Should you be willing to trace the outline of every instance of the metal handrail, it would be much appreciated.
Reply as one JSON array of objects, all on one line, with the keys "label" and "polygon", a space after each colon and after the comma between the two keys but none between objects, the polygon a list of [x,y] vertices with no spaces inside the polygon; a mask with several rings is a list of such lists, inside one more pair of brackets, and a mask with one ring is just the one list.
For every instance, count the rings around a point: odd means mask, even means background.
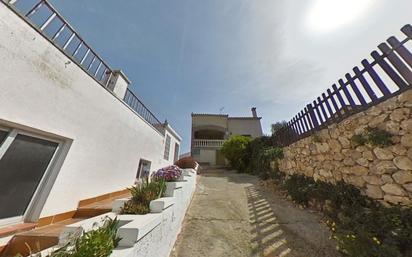
[{"label": "metal handrail", "polygon": [[[2,0],[0,1],[11,7],[18,12],[20,16],[24,17],[28,21],[44,36],[52,43],[66,54],[71,60],[79,65],[82,69],[96,80],[100,84],[105,87],[107,87],[113,71],[109,66],[86,42],[64,18],[56,9],[55,7],[46,0],[41,0],[34,4],[25,14],[17,5],[21,0]],[[34,19],[37,13],[45,10],[51,14],[47,17],[43,17],[43,21],[39,22]],[[50,28],[54,25],[59,25],[58,29],[51,34],[46,33],[46,29]],[[69,33],[68,39],[59,41],[64,33]],[[85,51],[82,56],[78,56],[81,51]],[[68,50],[73,47],[72,51]]]},{"label": "metal handrail", "polygon": [[[110,67],[86,42],[65,19],[57,10],[55,7],[46,0],[40,0],[32,6],[27,12],[23,12],[17,5],[21,0],[0,0],[3,3],[10,7],[20,16],[28,22],[41,34],[86,72],[102,86],[108,88],[110,80],[113,75],[113,71]],[[157,130],[163,134],[162,123],[156,117],[131,90],[127,89],[123,101],[133,109],[137,113]],[[37,22],[34,20],[35,14],[41,12],[44,7],[51,14],[44,18],[42,22]],[[46,29],[52,27],[52,25],[59,25],[57,29],[50,34],[46,33]],[[64,32],[68,32],[70,36],[65,40],[59,41]],[[84,54],[80,55],[81,51]]]},{"label": "metal handrail", "polygon": [[137,113],[154,127],[158,130],[161,131],[160,127],[161,127],[162,124],[157,118],[140,100],[131,90],[127,89],[125,94],[124,101],[126,103]]}]

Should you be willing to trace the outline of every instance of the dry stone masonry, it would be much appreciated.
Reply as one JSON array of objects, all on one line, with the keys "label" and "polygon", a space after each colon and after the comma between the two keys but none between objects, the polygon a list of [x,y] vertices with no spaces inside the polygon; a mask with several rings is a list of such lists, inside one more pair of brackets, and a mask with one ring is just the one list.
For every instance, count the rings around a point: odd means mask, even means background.
[{"label": "dry stone masonry", "polygon": [[[358,114],[353,115],[339,123],[331,125],[317,133],[316,137],[310,136],[284,148],[285,158],[280,161],[280,170],[288,174],[300,173],[320,180],[334,183],[341,180],[356,186],[365,194],[370,197],[386,203],[399,203],[403,205],[412,205],[412,116],[411,112],[412,104],[412,89],[391,98]],[[363,145],[357,145],[351,139],[353,135],[363,133],[367,127],[376,127],[387,131],[392,134],[393,145],[385,147],[374,146],[369,144]]]}]

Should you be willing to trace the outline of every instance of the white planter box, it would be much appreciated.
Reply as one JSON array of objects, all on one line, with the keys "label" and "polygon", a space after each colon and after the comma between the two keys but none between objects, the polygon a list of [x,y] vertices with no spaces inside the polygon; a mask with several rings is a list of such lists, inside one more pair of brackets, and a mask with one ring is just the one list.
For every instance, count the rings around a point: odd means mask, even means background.
[{"label": "white planter box", "polygon": [[160,213],[165,209],[175,204],[176,202],[176,198],[174,197],[164,197],[151,201],[150,204],[150,209],[151,213]]}]

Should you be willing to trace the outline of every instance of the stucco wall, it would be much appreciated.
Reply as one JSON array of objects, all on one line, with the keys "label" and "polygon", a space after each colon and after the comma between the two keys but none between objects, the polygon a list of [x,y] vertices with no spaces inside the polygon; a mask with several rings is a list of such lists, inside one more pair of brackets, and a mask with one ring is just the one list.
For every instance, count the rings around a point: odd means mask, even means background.
[{"label": "stucco wall", "polygon": [[229,118],[228,121],[228,127],[229,133],[230,133],[234,135],[249,135],[253,138],[259,137],[263,135],[260,119],[252,118]]},{"label": "stucco wall", "polygon": [[218,126],[223,128],[227,128],[227,115],[201,115],[197,116],[192,116],[192,126],[193,128],[197,127],[206,126]]},{"label": "stucco wall", "polygon": [[[362,192],[371,197],[386,202],[412,205],[412,118],[411,114],[412,102],[412,91],[409,90],[363,112],[352,116],[317,133],[317,140],[312,136],[301,140],[285,148],[285,158],[280,163],[280,169],[288,174],[299,173],[325,181],[335,182],[343,180],[360,188]],[[379,147],[370,145],[358,146],[351,141],[352,136],[363,132],[367,126],[381,128],[391,133],[394,144],[386,147]]]},{"label": "stucco wall", "polygon": [[199,154],[193,155],[193,157],[197,162],[202,163],[208,163],[211,165],[215,165],[216,163],[216,149],[199,149]]},{"label": "stucco wall", "polygon": [[[59,136],[67,142],[73,141],[42,212],[40,216],[47,216],[76,209],[79,200],[123,189],[133,183],[138,167],[139,159],[143,158],[152,162],[152,169],[159,168],[167,163],[172,163],[173,157],[169,162],[163,161],[164,143],[163,136],[84,72],[25,22],[4,6],[0,4],[0,118],[0,123],[14,123],[35,131],[39,130]],[[173,154],[174,144],[172,139],[171,148]]]},{"label": "stucco wall", "polygon": [[[165,257],[169,256],[172,250],[178,235],[180,233],[185,215],[195,191],[196,187],[196,171],[192,169],[186,169],[189,175],[184,177],[185,182],[179,182],[179,188],[175,189],[169,196],[173,196],[175,199],[175,203],[171,206],[156,215],[160,215],[161,223],[154,228],[148,233],[141,238],[137,240],[133,247],[119,247],[112,252],[111,257],[153,257],[151,256]],[[122,219],[122,214],[117,218]],[[143,227],[146,224],[142,224]]]}]

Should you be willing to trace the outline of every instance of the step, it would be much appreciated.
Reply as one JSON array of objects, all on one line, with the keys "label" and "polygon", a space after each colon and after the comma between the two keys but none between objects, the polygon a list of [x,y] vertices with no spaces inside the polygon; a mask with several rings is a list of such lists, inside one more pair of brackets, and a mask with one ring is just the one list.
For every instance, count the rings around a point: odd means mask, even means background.
[{"label": "step", "polygon": [[17,224],[11,225],[4,227],[0,228],[0,238],[5,237],[11,235],[13,235],[17,233],[26,231],[31,230],[35,228],[37,224],[35,223],[21,223]]},{"label": "step", "polygon": [[83,209],[78,209],[75,214],[73,218],[89,218],[101,215],[105,213],[113,211],[112,210],[112,208],[104,209],[93,209],[81,208]]},{"label": "step", "polygon": [[13,257],[19,254],[26,256],[30,254],[30,250],[33,253],[46,249],[57,244],[58,244],[60,234],[67,225],[71,224],[76,223],[83,219],[75,219],[73,218],[42,227],[33,229],[29,231],[22,232],[15,235],[12,238],[4,248],[0,255],[2,257]]}]

